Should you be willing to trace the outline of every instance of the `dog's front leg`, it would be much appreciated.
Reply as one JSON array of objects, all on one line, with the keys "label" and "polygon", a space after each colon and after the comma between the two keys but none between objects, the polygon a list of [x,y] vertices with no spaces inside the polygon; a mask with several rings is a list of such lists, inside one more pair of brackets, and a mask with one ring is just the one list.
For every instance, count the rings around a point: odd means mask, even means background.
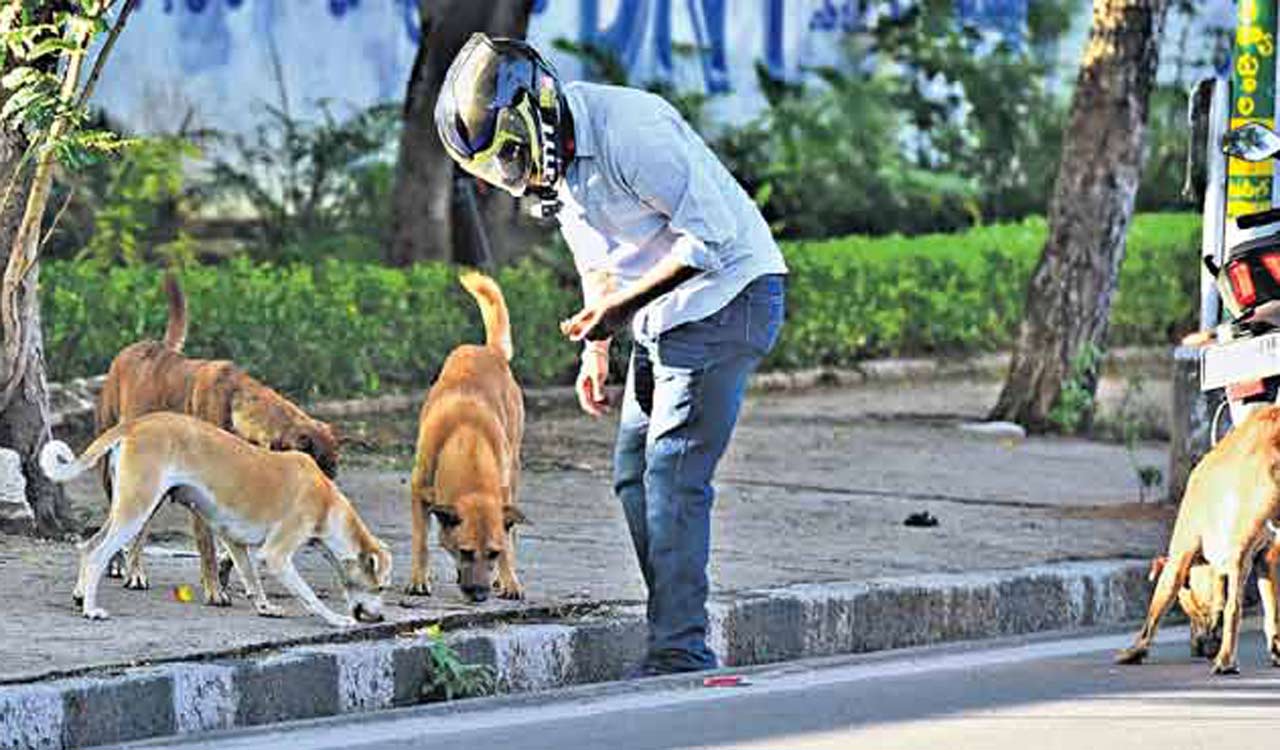
[{"label": "dog's front leg", "polygon": [[523,588],[516,574],[515,562],[516,552],[516,532],[514,526],[507,534],[507,546],[499,556],[498,563],[498,589],[497,594],[499,598],[516,600],[523,599],[524,595]]},{"label": "dog's front leg", "polygon": [[269,571],[311,612],[325,620],[328,624],[338,627],[350,627],[356,624],[355,618],[340,615],[329,608],[323,603],[296,570],[292,562],[291,556],[277,551],[264,551],[264,558]]},{"label": "dog's front leg", "polygon": [[411,497],[412,529],[410,581],[405,590],[408,595],[430,596],[431,592],[431,572],[428,543],[429,525],[427,499],[416,496]]}]

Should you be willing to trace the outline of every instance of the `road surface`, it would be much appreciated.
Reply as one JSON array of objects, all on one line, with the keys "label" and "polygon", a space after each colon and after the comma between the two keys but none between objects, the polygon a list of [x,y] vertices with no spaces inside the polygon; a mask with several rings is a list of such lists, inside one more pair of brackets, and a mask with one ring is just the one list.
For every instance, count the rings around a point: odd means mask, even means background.
[{"label": "road surface", "polygon": [[242,750],[256,748],[397,750],[464,747],[492,750],[657,750],[661,748],[876,748],[982,748],[1121,750],[1271,746],[1280,734],[1280,671],[1264,662],[1261,635],[1247,632],[1242,645],[1240,676],[1210,677],[1208,663],[1188,657],[1185,628],[1164,631],[1146,666],[1113,667],[1109,654],[1130,641],[1129,632],[920,649],[836,660],[812,661],[746,671],[750,686],[710,689],[689,678],[673,678],[400,710],[352,718],[337,718],[175,741],[169,738],[136,746],[188,750]]}]

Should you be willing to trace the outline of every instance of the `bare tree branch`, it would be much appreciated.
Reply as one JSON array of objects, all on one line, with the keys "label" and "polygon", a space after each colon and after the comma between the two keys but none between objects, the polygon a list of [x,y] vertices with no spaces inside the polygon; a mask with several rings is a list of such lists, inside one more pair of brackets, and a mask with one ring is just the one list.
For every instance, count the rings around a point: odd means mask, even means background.
[{"label": "bare tree branch", "polygon": [[115,23],[109,31],[105,42],[96,59],[84,87],[76,101],[75,108],[78,112],[87,104],[96,86],[106,62],[129,17],[138,4],[139,0],[126,0]]}]

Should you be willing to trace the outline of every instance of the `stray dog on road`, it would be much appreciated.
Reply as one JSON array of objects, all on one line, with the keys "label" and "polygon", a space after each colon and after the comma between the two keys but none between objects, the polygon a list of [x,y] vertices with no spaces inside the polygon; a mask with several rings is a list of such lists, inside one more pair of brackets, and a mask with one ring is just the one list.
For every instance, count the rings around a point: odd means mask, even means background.
[{"label": "stray dog on road", "polygon": [[411,580],[405,591],[413,595],[431,594],[427,515],[436,518],[440,543],[456,561],[460,588],[473,602],[485,601],[492,589],[496,567],[498,597],[517,600],[524,595],[515,570],[515,524],[525,520],[516,504],[524,414],[522,395],[508,365],[513,353],[508,312],[499,285],[480,273],[466,273],[459,280],[480,306],[486,332],[486,345],[461,345],[449,355],[420,412],[415,464],[411,479],[412,539]]},{"label": "stray dog on road", "polygon": [[[274,452],[259,448],[201,420],[175,413],[155,413],[115,426],[93,441],[79,459],[61,440],[48,442],[40,452],[40,467],[53,481],[66,482],[87,470],[106,455],[111,455],[113,497],[107,521],[91,539],[82,543],[79,573],[73,596],[88,619],[107,619],[107,612],[96,605],[96,588],[111,556],[141,532],[154,512],[173,488],[184,489],[174,496],[220,535],[245,580],[259,615],[280,616],[283,611],[268,602],[246,548],[252,545],[268,570],[313,613],[335,627],[382,620],[380,595],[391,579],[391,557],[385,545],[368,530],[349,501],[308,456],[298,452]],[[322,603],[296,570],[291,558],[302,545],[317,542],[336,569],[344,590],[350,616],[338,615]]]},{"label": "stray dog on road", "polygon": [[1199,609],[1208,610],[1208,620],[1214,620],[1216,578],[1226,576],[1226,591],[1222,599],[1222,640],[1212,666],[1215,674],[1237,673],[1236,655],[1248,566],[1265,550],[1258,568],[1258,585],[1264,612],[1264,628],[1272,663],[1280,666],[1280,642],[1277,638],[1276,584],[1279,555],[1270,553],[1276,539],[1271,522],[1280,515],[1280,406],[1260,407],[1224,437],[1193,469],[1171,534],[1166,563],[1159,565],[1158,578],[1145,622],[1133,646],[1118,653],[1115,661],[1125,664],[1140,663],[1146,657],[1161,618],[1185,584],[1194,566],[1202,561],[1209,566],[1210,582],[1195,593]]},{"label": "stray dog on road", "polygon": [[[96,405],[95,419],[98,435],[121,422],[155,411],[169,411],[191,415],[224,429],[256,445],[273,450],[296,450],[308,454],[331,479],[336,474],[338,459],[338,439],[329,425],[313,418],[280,394],[246,374],[230,361],[190,359],[181,354],[186,338],[187,318],[185,297],[175,275],[165,276],[165,289],[168,300],[168,323],[163,341],[144,340],[127,346],[114,358]],[[201,577],[206,603],[225,606],[231,602],[221,584],[230,568],[225,564],[219,576],[213,539],[198,515],[193,516],[193,535],[202,560]],[[125,588],[144,589],[148,586],[141,555],[148,533],[145,527],[128,553]],[[103,465],[103,485],[110,498],[110,467]]]}]

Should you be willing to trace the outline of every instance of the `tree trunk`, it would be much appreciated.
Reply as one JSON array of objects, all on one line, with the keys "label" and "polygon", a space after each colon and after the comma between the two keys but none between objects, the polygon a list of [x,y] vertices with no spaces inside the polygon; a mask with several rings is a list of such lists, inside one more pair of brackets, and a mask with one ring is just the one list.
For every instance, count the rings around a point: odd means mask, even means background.
[{"label": "tree trunk", "polygon": [[[26,199],[29,180],[24,180],[15,187],[9,204],[0,208],[0,247],[11,247],[17,233]],[[0,532],[29,532],[35,530],[33,509],[28,505],[22,505],[16,497],[10,497],[0,509]],[[17,167],[27,145],[26,139],[19,133],[8,129],[0,129],[0,176],[10,176]],[[3,428],[8,425],[0,418],[0,446],[9,447],[23,454],[19,446],[12,441]],[[56,506],[56,501],[47,505]]]},{"label": "tree trunk", "polygon": [[[24,376],[7,408],[0,415],[0,445],[15,450],[21,457],[26,483],[28,501],[34,514],[34,528],[19,515],[0,514],[0,531],[35,531],[48,537],[70,531],[69,508],[61,486],[47,479],[37,465],[38,451],[51,436],[50,409],[46,382],[39,312],[35,297],[39,270],[34,268],[26,277],[21,294],[24,301],[22,307],[23,327],[34,339],[29,350],[29,360]],[[12,247],[17,237],[30,185],[30,178],[21,181],[7,206],[0,207],[0,247]],[[21,134],[11,130],[0,130],[0,176],[13,174],[28,142]]]},{"label": "tree trunk", "polygon": [[26,483],[27,497],[35,516],[35,531],[43,536],[58,536],[75,530],[67,500],[61,486],[48,479],[38,465],[38,452],[51,437],[51,414],[45,367],[39,308],[35,303],[38,269],[33,269],[28,275],[23,294],[32,303],[25,313],[24,325],[34,339],[29,353],[30,359],[21,382],[7,408],[0,416],[0,445],[11,448],[21,456]]},{"label": "tree trunk", "polygon": [[[1034,431],[1050,427],[1049,411],[1057,404],[1077,358],[1105,342],[1110,308],[1140,177],[1149,100],[1157,70],[1158,46],[1168,4],[1167,0],[1095,0],[1091,35],[1080,67],[1055,187],[1049,207],[1049,236],[1028,288],[1025,310],[1007,380],[991,418],[1015,421]],[[1081,373],[1081,386],[1092,394],[1096,386],[1096,364],[1096,360]]]},{"label": "tree trunk", "polygon": [[[420,0],[421,37],[407,89],[394,195],[391,244],[388,249],[388,262],[399,266],[426,260],[475,262],[462,233],[454,230],[462,212],[454,200],[454,164],[444,151],[436,133],[433,112],[448,67],[471,33],[480,30],[495,36],[524,38],[532,5],[531,0]],[[483,205],[500,201],[511,203],[509,198],[495,190],[480,198]],[[504,236],[503,228],[490,228],[490,240]],[[482,214],[491,215],[487,207],[482,207]]]}]

